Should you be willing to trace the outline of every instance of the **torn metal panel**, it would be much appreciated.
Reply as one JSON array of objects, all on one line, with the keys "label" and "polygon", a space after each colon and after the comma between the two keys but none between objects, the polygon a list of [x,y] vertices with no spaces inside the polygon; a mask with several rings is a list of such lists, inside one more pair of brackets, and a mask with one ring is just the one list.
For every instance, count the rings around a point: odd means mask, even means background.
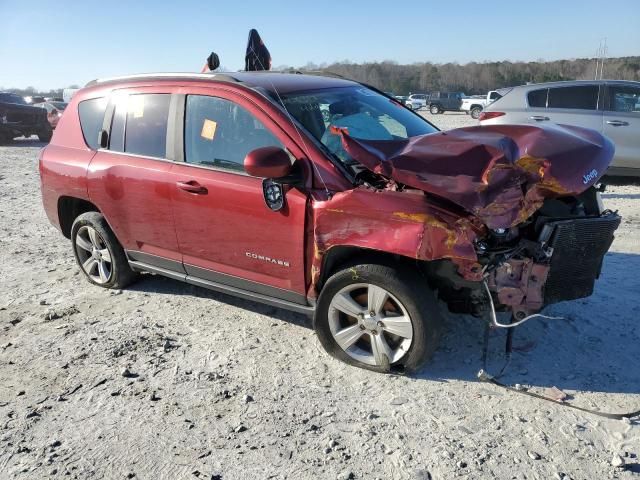
[{"label": "torn metal panel", "polygon": [[474,215],[490,228],[508,228],[524,221],[541,206],[545,198],[579,194],[595,183],[605,172],[613,157],[614,146],[607,138],[595,131],[571,126],[491,125],[463,128],[399,140],[376,141],[355,139],[344,129],[335,129],[342,137],[343,146],[350,155],[373,172],[401,183],[439,196],[455,203]]},{"label": "torn metal panel", "polygon": [[459,216],[428,203],[424,193],[417,190],[400,192],[360,187],[339,193],[328,199],[324,197],[312,199],[313,215],[313,251],[311,287],[312,292],[318,281],[324,255],[334,246],[350,246],[386,252],[420,260],[451,259],[458,267],[461,274],[467,273],[471,280],[481,279],[481,269],[478,263],[473,242],[485,228],[470,216]]}]

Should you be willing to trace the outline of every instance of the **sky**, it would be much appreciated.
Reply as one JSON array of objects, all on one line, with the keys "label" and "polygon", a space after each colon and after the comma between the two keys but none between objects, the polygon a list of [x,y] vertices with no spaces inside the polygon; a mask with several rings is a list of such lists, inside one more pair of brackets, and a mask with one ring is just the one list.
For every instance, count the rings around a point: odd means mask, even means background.
[{"label": "sky", "polygon": [[317,64],[347,60],[358,62],[391,60],[401,64],[428,61],[436,63],[481,61],[556,59],[594,57],[601,40],[606,37],[609,57],[640,55],[640,29],[637,25],[639,0],[616,0],[609,2],[586,0],[488,1],[460,0],[447,2],[426,0],[385,2],[354,0],[312,2],[267,0],[215,1],[174,0],[164,5],[162,1],[77,0],[0,0],[0,87],[13,88],[35,87],[41,90],[81,85],[95,78],[147,72],[199,71],[211,51],[218,53],[223,66],[230,71],[242,69],[249,28],[257,28],[271,53],[274,67],[282,65],[300,67],[310,62]]}]

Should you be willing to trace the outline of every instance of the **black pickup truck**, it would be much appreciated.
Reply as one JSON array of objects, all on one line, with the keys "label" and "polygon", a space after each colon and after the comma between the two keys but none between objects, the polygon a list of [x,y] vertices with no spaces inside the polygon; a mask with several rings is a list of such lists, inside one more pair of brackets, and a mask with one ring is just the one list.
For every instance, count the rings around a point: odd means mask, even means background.
[{"label": "black pickup truck", "polygon": [[39,140],[45,142],[49,142],[52,135],[52,129],[47,118],[47,111],[44,109],[28,105],[24,99],[20,96],[12,93],[4,92],[0,92],[0,143],[7,142],[19,136],[29,137],[34,134],[38,135]]},{"label": "black pickup truck", "polygon": [[464,94],[460,92],[432,92],[427,100],[427,106],[431,114],[438,114],[447,111],[460,111]]}]

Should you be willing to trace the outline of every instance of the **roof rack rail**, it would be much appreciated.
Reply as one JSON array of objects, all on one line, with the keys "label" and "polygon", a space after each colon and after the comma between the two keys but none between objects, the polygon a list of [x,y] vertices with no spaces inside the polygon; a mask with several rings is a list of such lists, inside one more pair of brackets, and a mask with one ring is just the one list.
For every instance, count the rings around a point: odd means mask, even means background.
[{"label": "roof rack rail", "polygon": [[99,84],[104,84],[114,82],[132,80],[159,79],[177,79],[181,78],[196,79],[207,79],[237,83],[241,81],[234,77],[232,73],[217,73],[213,72],[209,73],[200,73],[178,72],[173,73],[167,72],[157,73],[137,74],[113,77],[91,80],[84,86],[87,87]]},{"label": "roof rack rail", "polygon": [[332,77],[348,80],[352,80],[349,78],[344,76],[330,71],[318,70],[296,70],[291,71],[290,73],[301,74],[312,75]]}]

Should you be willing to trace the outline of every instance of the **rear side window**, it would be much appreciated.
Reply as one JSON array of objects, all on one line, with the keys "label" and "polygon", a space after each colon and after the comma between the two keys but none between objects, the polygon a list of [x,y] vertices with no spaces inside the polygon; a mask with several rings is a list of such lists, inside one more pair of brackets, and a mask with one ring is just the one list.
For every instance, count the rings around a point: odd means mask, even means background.
[{"label": "rear side window", "polygon": [[548,101],[548,108],[572,109],[597,110],[599,86],[595,85],[588,86],[578,86],[554,88],[549,88]]},{"label": "rear side window", "polygon": [[538,90],[534,90],[529,92],[527,96],[527,100],[530,107],[537,108],[546,108],[547,99],[547,95],[548,89],[540,89]]},{"label": "rear side window", "polygon": [[187,163],[209,166],[240,172],[244,172],[244,159],[249,152],[255,149],[268,146],[275,146],[284,148],[280,141],[256,118],[249,112],[238,104],[225,99],[207,96],[189,95],[186,102],[185,128],[184,133],[185,159]]},{"label": "rear side window", "polygon": [[128,96],[124,144],[124,152],[146,156],[162,158],[166,157],[166,140],[170,100],[171,96],[167,94],[133,94]]},{"label": "rear side window", "polygon": [[105,111],[107,103],[107,99],[103,97],[83,101],[78,104],[78,109],[81,128],[85,142],[91,149],[96,150],[99,148],[99,133],[102,129]]}]

